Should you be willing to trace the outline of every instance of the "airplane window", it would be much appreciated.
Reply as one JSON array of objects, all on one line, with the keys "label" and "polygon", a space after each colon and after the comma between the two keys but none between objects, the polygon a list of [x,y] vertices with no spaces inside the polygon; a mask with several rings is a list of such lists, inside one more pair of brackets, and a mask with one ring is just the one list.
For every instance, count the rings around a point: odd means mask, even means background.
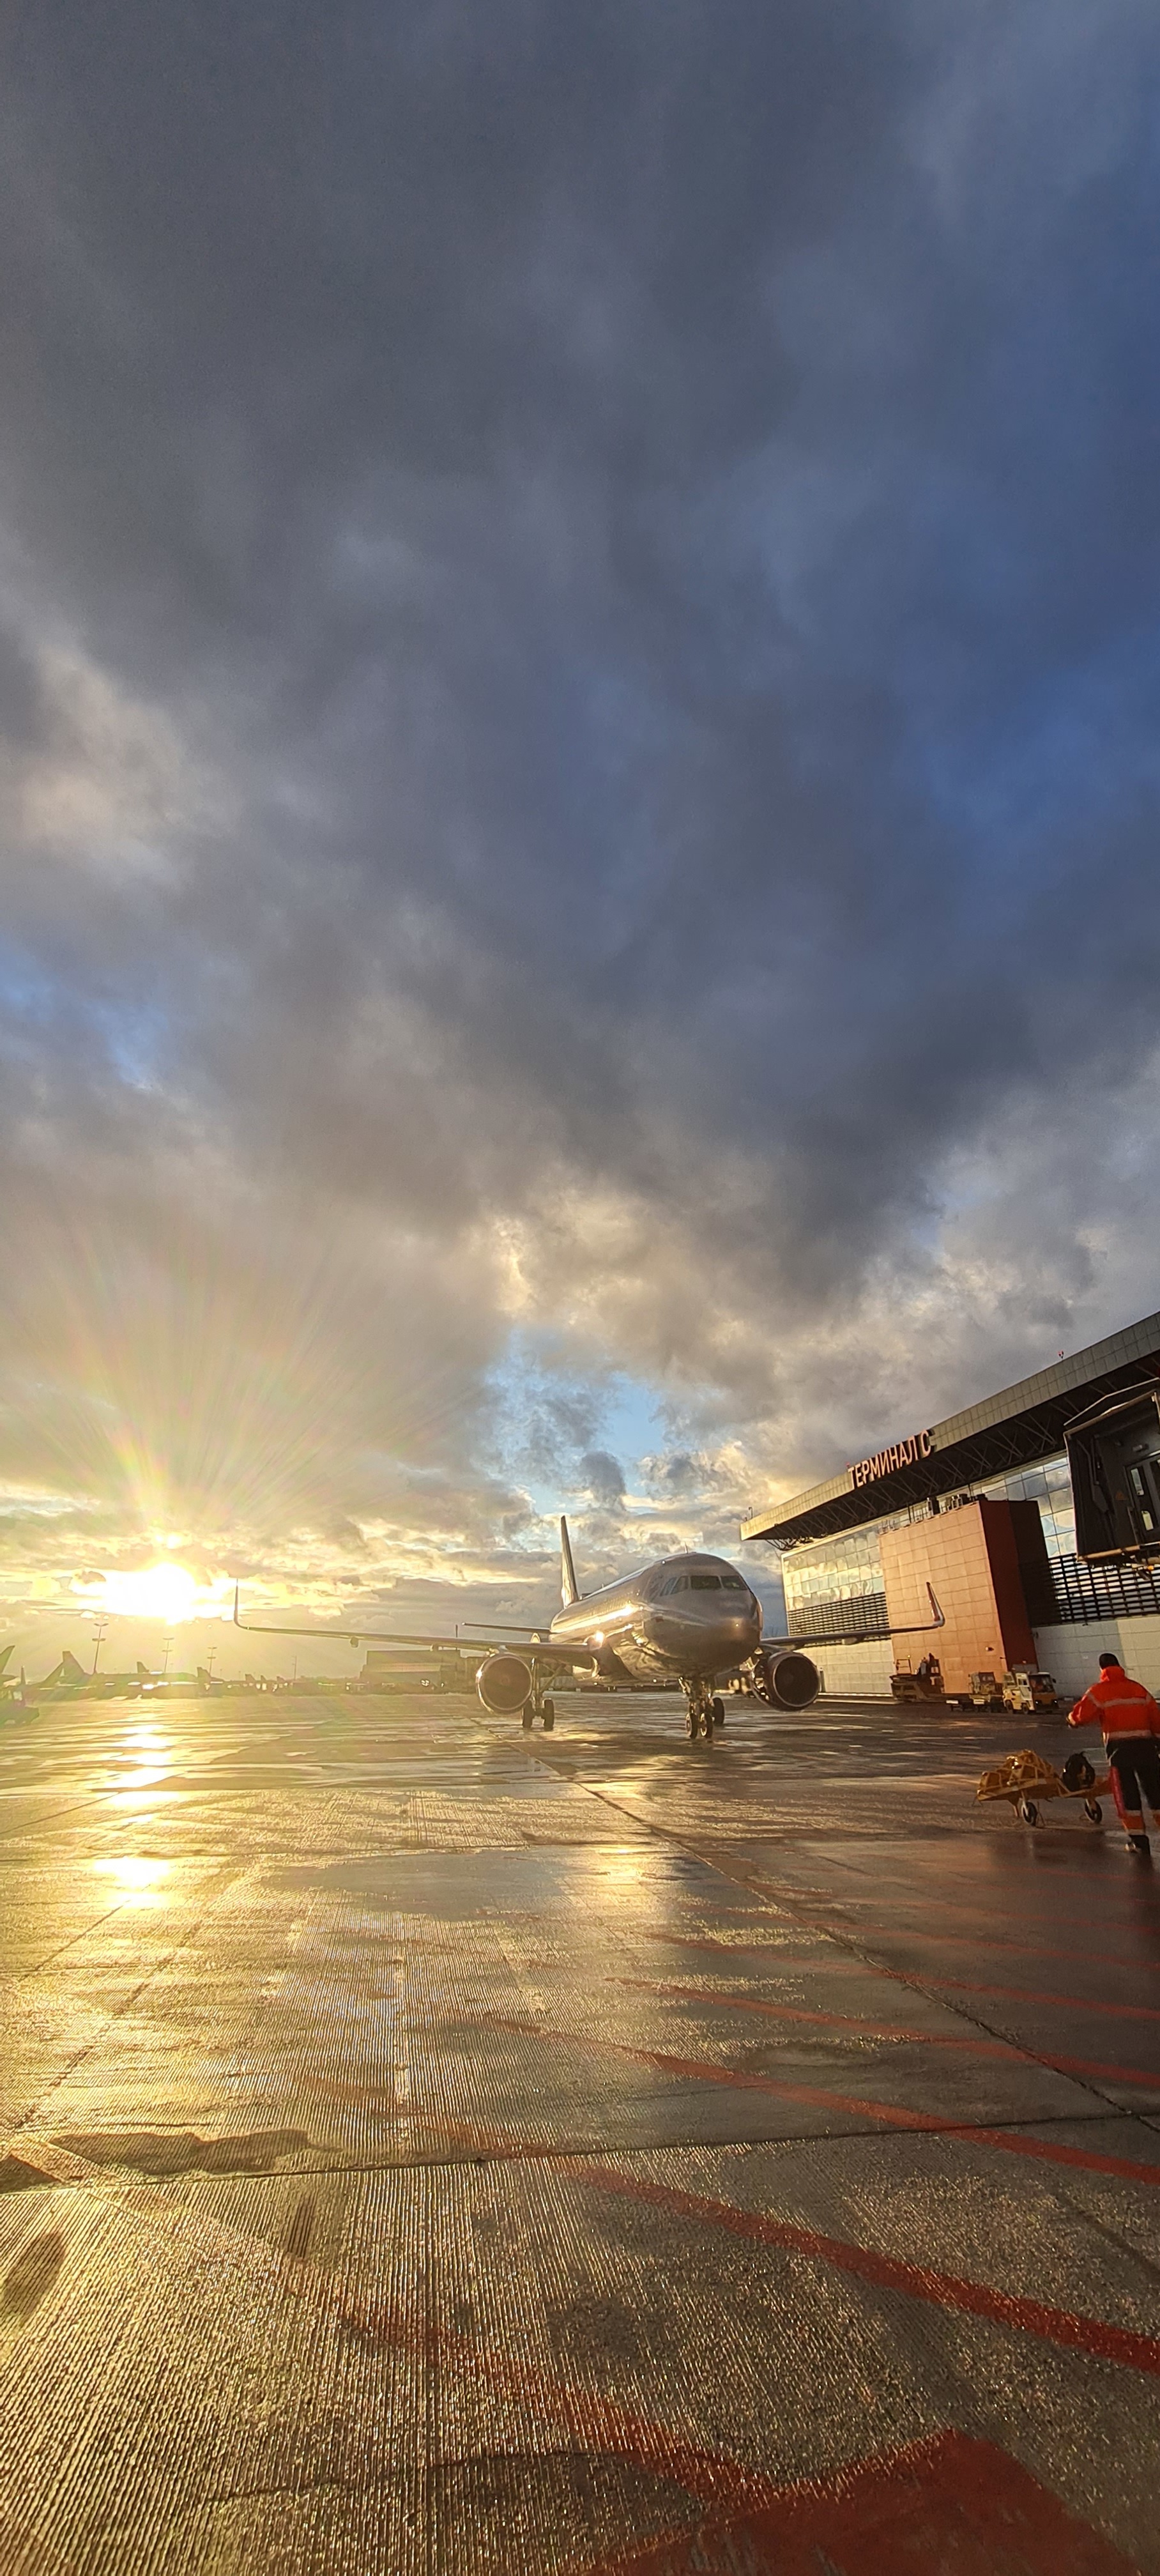
[{"label": "airplane window", "polygon": [[721,1589],[721,1578],[716,1575],[708,1575],[694,1575],[689,1578],[691,1588],[699,1590]]},{"label": "airplane window", "polygon": [[734,1590],[745,1591],[747,1588],[742,1579],[734,1575],[727,1575],[720,1578],[722,1587]]}]

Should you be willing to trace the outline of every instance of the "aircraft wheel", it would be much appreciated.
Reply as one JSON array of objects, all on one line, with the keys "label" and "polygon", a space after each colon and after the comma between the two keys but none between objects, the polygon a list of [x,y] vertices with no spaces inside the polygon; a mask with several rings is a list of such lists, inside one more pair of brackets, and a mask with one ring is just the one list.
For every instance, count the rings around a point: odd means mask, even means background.
[{"label": "aircraft wheel", "polygon": [[542,1717],[543,1731],[550,1731],[554,1729],[555,1718],[554,1703],[549,1697],[543,1702]]},{"label": "aircraft wheel", "polygon": [[725,1722],[725,1705],[722,1697],[716,1696],[711,1703],[711,1718],[714,1728],[721,1728]]},{"label": "aircraft wheel", "polygon": [[699,1714],[691,1706],[687,1706],[685,1725],[686,1735],[691,1739],[695,1739],[699,1734]]},{"label": "aircraft wheel", "polygon": [[521,1716],[521,1721],[524,1731],[531,1731],[534,1724],[534,1713],[529,1703],[523,1710]]},{"label": "aircraft wheel", "polygon": [[1092,1823],[1098,1825],[1102,1820],[1102,1807],[1097,1800],[1084,1800],[1084,1813]]},{"label": "aircraft wheel", "polygon": [[1020,1813],[1023,1821],[1030,1826],[1038,1826],[1040,1819],[1038,1806],[1033,1800],[1025,1799],[1021,1802]]}]

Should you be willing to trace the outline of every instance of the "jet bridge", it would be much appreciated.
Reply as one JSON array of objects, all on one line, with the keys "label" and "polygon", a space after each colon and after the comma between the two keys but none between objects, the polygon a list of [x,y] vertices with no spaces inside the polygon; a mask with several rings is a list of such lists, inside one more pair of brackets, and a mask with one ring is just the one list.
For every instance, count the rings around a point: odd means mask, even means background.
[{"label": "jet bridge", "polygon": [[1073,1489],[1077,1554],[1088,1561],[1146,1562],[1160,1557],[1160,1389],[1147,1382],[1116,1397],[1102,1399],[1065,1425],[1065,1439]]}]

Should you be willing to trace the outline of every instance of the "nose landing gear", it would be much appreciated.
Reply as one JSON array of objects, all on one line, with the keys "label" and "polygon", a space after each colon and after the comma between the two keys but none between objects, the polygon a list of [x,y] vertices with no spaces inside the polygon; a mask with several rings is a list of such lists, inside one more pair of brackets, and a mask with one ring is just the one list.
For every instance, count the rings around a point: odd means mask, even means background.
[{"label": "nose landing gear", "polygon": [[715,1729],[724,1725],[725,1712],[723,1700],[712,1692],[711,1685],[702,1680],[685,1679],[682,1683],[687,1702],[685,1727],[687,1736],[692,1740],[703,1738],[709,1741]]}]

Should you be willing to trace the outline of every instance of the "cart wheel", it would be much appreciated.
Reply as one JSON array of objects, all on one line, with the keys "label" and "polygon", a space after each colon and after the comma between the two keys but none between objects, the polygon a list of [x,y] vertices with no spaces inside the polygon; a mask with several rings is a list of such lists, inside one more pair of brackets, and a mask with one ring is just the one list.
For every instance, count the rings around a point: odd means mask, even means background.
[{"label": "cart wheel", "polygon": [[1020,1812],[1023,1821],[1030,1826],[1037,1826],[1040,1820],[1038,1806],[1034,1801],[1025,1798],[1021,1803]]},{"label": "cart wheel", "polygon": [[1084,1813],[1092,1823],[1098,1825],[1102,1820],[1102,1806],[1097,1800],[1084,1800]]}]

